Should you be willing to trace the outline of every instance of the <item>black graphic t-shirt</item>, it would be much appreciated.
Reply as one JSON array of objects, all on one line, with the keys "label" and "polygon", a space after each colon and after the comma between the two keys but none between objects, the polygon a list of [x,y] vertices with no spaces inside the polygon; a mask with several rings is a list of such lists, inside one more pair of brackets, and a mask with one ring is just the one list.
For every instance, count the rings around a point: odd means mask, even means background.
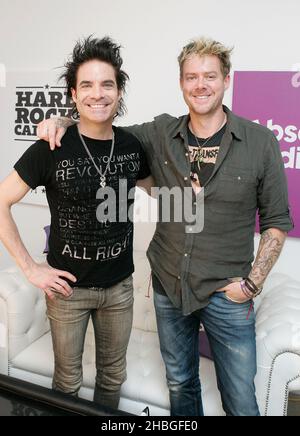
[{"label": "black graphic t-shirt", "polygon": [[[48,142],[39,140],[27,150],[14,167],[25,183],[33,189],[39,186],[45,186],[51,215],[48,262],[52,267],[71,272],[77,279],[75,286],[84,287],[110,287],[131,275],[134,270],[133,261],[133,225],[126,212],[132,210],[134,199],[133,191],[138,179],[143,179],[149,176],[150,172],[143,149],[136,138],[121,128],[113,127],[115,135],[115,149],[106,176],[107,187],[112,188],[115,195],[110,196],[110,201],[101,195],[100,176],[80,140],[76,126],[71,126],[62,139],[62,147],[51,151]],[[98,140],[83,137],[96,164],[103,174],[109,160],[112,141]],[[105,218],[108,212],[115,213],[115,217]],[[105,215],[99,214],[101,208]]]},{"label": "black graphic t-shirt", "polygon": [[[195,137],[188,127],[188,138],[190,155],[191,167],[191,177],[192,183],[194,190],[198,191],[206,182],[210,177],[213,172],[218,155],[221,142],[226,129],[227,124],[226,124],[208,140],[207,139],[197,138],[198,144]],[[198,149],[200,144],[200,150]]]}]

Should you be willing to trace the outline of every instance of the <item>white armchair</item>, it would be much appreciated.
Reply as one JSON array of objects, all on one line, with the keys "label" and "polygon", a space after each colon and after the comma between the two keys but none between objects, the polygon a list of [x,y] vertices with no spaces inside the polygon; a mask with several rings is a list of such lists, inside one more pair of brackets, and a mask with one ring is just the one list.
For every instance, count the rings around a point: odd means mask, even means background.
[{"label": "white armchair", "polygon": [[257,351],[257,360],[258,368],[256,382],[257,395],[261,413],[265,415],[276,416],[286,415],[287,411],[289,392],[300,391],[300,283],[283,274],[273,273],[267,280],[262,294],[257,298],[256,311]]},{"label": "white armchair", "polygon": [[[258,370],[256,380],[257,398],[262,415],[286,415],[289,391],[300,390],[300,284],[286,276],[274,273],[268,280],[263,293],[256,301],[257,326],[257,348]],[[0,372],[30,382],[50,387],[53,369],[53,353],[43,293],[29,284],[15,267],[0,273]],[[120,409],[139,415],[145,407],[149,405],[151,415],[169,415],[168,391],[166,386],[164,366],[160,355],[152,297],[152,288],[148,297],[150,270],[144,251],[134,251],[136,271],[134,276],[135,292],[134,324],[127,356],[127,367],[128,377],[122,388]],[[224,415],[216,383],[213,363],[205,358],[201,358],[200,369],[205,415]],[[88,330],[83,360],[84,370],[83,384],[80,394],[83,398],[92,399],[95,374],[93,334]]]}]

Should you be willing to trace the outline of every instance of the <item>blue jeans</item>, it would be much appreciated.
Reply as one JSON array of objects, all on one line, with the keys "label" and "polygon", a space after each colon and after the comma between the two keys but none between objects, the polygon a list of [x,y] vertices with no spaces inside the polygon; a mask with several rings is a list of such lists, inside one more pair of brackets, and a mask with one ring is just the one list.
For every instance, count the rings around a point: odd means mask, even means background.
[{"label": "blue jeans", "polygon": [[82,359],[85,337],[89,319],[92,319],[95,337],[96,355],[96,383],[94,395],[94,402],[117,409],[119,401],[121,385],[126,379],[126,354],[132,326],[133,308],[133,286],[132,275],[111,288],[74,288],[73,295],[67,298],[60,294],[56,294],[55,300],[46,299],[48,316],[50,320],[51,331],[55,361],[55,365],[53,381],[53,389],[77,396],[82,380]]},{"label": "blue jeans", "polygon": [[[227,416],[260,416],[255,394],[254,379],[256,372],[255,315],[253,309],[247,319],[250,307],[250,302],[239,304],[229,301],[224,292],[215,293],[211,296],[209,305],[202,309],[187,316],[183,316],[181,310],[176,308],[166,295],[154,291],[154,299],[161,353],[166,367],[166,373],[170,396],[171,416],[203,416],[203,409],[201,395],[201,386],[199,378],[199,328],[201,322],[206,330],[215,364],[218,386],[221,396],[223,408]],[[163,289],[157,278],[153,276],[153,291]]]}]

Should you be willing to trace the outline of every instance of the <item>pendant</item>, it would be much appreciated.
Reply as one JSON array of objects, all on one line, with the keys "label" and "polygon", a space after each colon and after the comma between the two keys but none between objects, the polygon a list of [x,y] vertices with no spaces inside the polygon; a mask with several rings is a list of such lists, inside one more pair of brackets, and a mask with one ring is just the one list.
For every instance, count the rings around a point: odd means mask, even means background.
[{"label": "pendant", "polygon": [[101,177],[100,181],[100,185],[103,189],[106,185],[106,178],[105,177]]},{"label": "pendant", "polygon": [[200,164],[204,161],[202,160],[204,160],[202,155],[202,151],[200,148],[197,152],[196,156],[195,157],[195,161],[199,162],[197,163]]}]

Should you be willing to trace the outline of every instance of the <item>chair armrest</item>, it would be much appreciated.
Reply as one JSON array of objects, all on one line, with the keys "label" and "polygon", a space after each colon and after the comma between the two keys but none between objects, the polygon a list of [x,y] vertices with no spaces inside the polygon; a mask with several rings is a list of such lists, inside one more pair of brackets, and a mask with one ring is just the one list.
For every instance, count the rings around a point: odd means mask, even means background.
[{"label": "chair armrest", "polygon": [[283,274],[274,274],[268,281],[266,288],[257,301],[256,320],[257,350],[257,360],[258,368],[255,382],[256,386],[257,396],[260,408],[262,414],[276,416],[287,415],[288,396],[292,383],[295,390],[300,382],[300,283]]},{"label": "chair armrest", "polygon": [[44,295],[42,291],[31,285],[17,268],[10,268],[12,269],[0,272],[0,371],[7,374],[9,362],[12,359],[29,345],[40,337],[49,330],[49,325],[46,313],[46,308]]}]

